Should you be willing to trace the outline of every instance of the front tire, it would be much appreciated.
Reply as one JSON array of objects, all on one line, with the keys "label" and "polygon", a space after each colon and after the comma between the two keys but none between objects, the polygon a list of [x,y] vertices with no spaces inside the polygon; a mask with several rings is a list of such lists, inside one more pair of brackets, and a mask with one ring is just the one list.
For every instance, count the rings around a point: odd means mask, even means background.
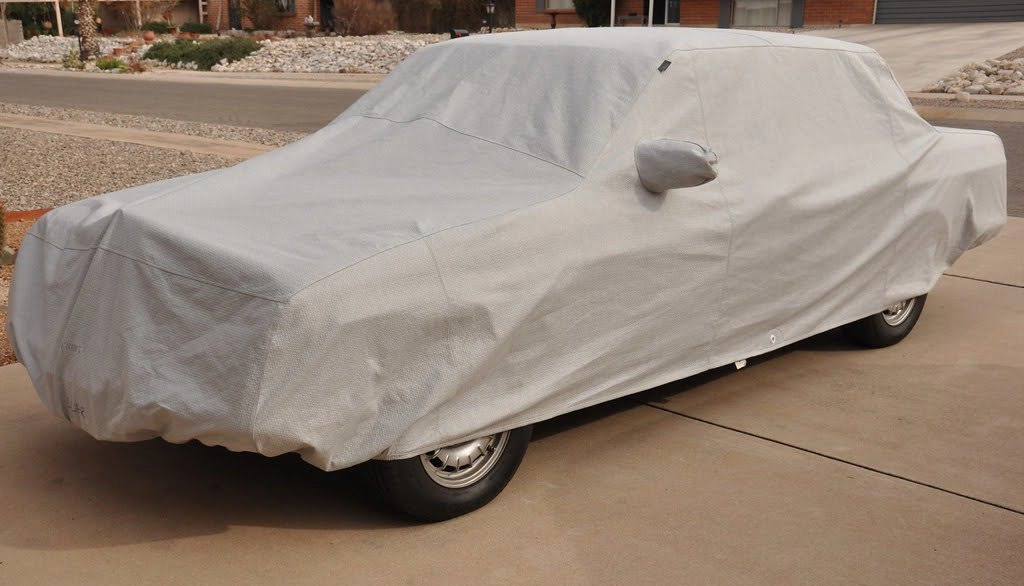
[{"label": "front tire", "polygon": [[526,452],[532,431],[532,425],[437,449],[422,455],[399,460],[374,460],[366,463],[364,476],[370,485],[390,507],[421,521],[428,522],[442,521],[466,514],[484,506],[496,497],[506,486],[518,468]]},{"label": "front tire", "polygon": [[882,348],[894,345],[907,336],[916,324],[923,310],[927,295],[923,295],[900,302],[888,307],[881,312],[843,326],[843,331],[851,341],[863,346],[871,348]]}]

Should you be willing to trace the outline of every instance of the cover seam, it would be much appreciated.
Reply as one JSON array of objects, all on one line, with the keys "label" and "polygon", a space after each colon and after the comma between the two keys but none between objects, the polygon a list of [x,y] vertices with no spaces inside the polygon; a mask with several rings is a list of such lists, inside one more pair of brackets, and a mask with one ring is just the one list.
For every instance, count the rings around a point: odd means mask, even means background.
[{"label": "cover seam", "polygon": [[426,120],[434,123],[448,130],[457,134],[485,142],[535,159],[549,164],[574,174],[581,178],[584,176],[579,172],[544,158],[515,148],[508,145],[491,140],[453,128],[442,122],[429,116],[420,116],[407,120],[397,120],[378,114],[356,114],[356,116],[368,119],[384,120],[396,124],[407,124],[421,120]]},{"label": "cover seam", "polygon": [[29,232],[25,235],[33,237],[44,243],[63,251],[73,251],[88,252],[101,250],[123,258],[137,262],[158,271],[195,282],[211,286],[226,291],[277,303],[284,303],[288,299],[280,299],[269,297],[246,291],[244,291],[221,285],[202,279],[190,275],[186,275],[157,266],[145,260],[137,258],[128,254],[116,251],[100,245],[88,248],[80,248],[62,247],[38,235]]}]

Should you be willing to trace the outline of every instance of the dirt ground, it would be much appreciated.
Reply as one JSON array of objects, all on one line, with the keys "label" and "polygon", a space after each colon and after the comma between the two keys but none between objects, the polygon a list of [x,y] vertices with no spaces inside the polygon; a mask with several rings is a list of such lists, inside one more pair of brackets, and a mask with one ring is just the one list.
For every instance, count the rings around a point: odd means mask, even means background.
[{"label": "dirt ground", "polygon": [[[0,367],[17,361],[7,339],[5,325],[7,316],[6,311],[8,303],[8,293],[14,266],[0,266]],[[30,221],[8,222],[6,228],[5,244],[16,250],[27,232],[34,222]]]}]

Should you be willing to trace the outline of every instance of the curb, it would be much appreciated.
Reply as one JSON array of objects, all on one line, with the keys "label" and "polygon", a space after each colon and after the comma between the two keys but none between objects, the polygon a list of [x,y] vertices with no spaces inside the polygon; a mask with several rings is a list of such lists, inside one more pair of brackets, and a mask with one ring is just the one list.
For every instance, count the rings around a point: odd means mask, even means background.
[{"label": "curb", "polygon": [[4,221],[8,223],[27,221],[35,221],[54,208],[46,208],[42,209],[13,211],[3,211]]}]

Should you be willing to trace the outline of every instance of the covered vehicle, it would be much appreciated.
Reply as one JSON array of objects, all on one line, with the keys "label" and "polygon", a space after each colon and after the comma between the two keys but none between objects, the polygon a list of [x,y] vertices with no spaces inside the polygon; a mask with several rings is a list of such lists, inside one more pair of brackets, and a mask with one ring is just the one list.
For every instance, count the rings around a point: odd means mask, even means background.
[{"label": "covered vehicle", "polygon": [[761,354],[841,325],[869,346],[894,344],[912,329],[929,289],[960,254],[994,236],[1005,222],[1006,172],[1002,143],[989,132],[934,128],[918,116],[876,52],[863,46],[804,35],[689,29],[573,29],[474,36],[422,48],[328,126],[303,140],[227,169],[164,181],[84,200],[53,211],[37,222],[21,247],[11,293],[8,334],[48,408],[101,440],[191,440],[274,456],[292,451],[326,471],[372,461],[369,476],[399,507],[422,519],[443,519],[477,508],[498,494],[520,463],[532,423]]}]

